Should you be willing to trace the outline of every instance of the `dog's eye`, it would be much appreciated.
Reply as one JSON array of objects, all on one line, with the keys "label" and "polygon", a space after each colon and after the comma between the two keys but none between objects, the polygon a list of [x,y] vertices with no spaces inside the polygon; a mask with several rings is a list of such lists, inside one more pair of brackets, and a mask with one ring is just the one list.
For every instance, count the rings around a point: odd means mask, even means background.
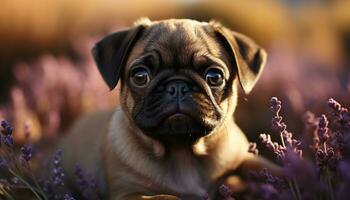
[{"label": "dog's eye", "polygon": [[138,68],[134,68],[131,73],[131,81],[137,86],[143,86],[147,84],[150,80],[149,70],[147,68],[143,67],[136,67]]},{"label": "dog's eye", "polygon": [[209,68],[206,73],[205,75],[205,79],[207,83],[211,86],[218,86],[222,85],[224,80],[223,79],[223,74],[221,70],[216,68]]}]

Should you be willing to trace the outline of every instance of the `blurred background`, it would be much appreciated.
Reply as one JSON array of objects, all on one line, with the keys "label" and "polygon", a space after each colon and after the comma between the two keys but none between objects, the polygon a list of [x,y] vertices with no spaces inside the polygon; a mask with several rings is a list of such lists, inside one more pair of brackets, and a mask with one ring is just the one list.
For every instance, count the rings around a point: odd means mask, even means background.
[{"label": "blurred background", "polygon": [[257,85],[249,96],[241,93],[236,117],[239,124],[252,141],[258,141],[257,135],[261,133],[270,133],[271,115],[269,108],[269,99],[273,96],[279,97],[283,103],[282,113],[290,131],[301,137],[303,130],[302,116],[308,109],[319,115],[327,112],[327,99],[333,97],[348,108],[350,104],[350,1],[344,0],[219,0],[212,1],[188,0],[131,0],[127,1],[117,0],[31,0],[2,0],[0,10],[0,118],[7,118],[16,126],[15,135],[17,141],[23,140],[26,127],[30,126],[32,140],[36,142],[43,141],[55,141],[81,114],[99,109],[110,109],[118,104],[118,89],[110,92],[100,76],[92,60],[90,50],[93,44],[105,34],[131,25],[134,20],[146,16],[153,20],[172,18],[189,18],[205,21],[212,19],[217,19],[232,29],[250,36],[265,48],[269,55],[267,65]]}]

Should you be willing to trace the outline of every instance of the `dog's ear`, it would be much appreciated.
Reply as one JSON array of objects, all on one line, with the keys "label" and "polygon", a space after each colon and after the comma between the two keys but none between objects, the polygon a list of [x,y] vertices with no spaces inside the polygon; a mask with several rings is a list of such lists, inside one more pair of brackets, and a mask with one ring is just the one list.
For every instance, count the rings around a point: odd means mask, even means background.
[{"label": "dog's ear", "polygon": [[135,44],[137,40],[140,36],[142,31],[145,27],[145,25],[140,24],[128,29],[119,31],[111,34],[105,37],[97,43],[92,50],[93,55],[94,59],[103,78],[111,90],[117,85],[122,70],[128,58],[128,56],[132,48]]},{"label": "dog's ear", "polygon": [[233,62],[233,66],[237,66],[238,77],[241,85],[245,93],[248,94],[252,89],[259,78],[260,75],[263,70],[267,57],[266,51],[258,45],[250,38],[241,34],[230,30],[219,23],[212,21],[209,23],[214,30],[216,35],[223,44],[228,53],[231,57]]}]

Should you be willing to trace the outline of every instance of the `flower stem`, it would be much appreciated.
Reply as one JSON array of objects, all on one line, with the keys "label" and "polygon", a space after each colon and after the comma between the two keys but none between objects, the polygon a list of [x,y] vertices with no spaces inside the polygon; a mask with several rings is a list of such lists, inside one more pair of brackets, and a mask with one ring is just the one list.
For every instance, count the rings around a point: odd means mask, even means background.
[{"label": "flower stem", "polygon": [[[299,188],[294,178],[293,181],[287,180],[289,181],[287,181],[291,191],[294,199],[299,200],[299,199],[301,200],[301,196]],[[281,132],[280,135],[281,140],[283,148],[284,147],[286,147],[285,144],[283,136],[283,132]]]},{"label": "flower stem", "polygon": [[37,200],[42,200],[42,198],[40,196],[30,184],[26,181],[25,180],[25,179],[20,176],[20,175],[13,171],[14,170],[9,169],[9,172],[13,175],[17,177],[22,183],[28,187],[36,197],[37,198],[39,199]]},{"label": "flower stem", "polygon": [[1,188],[0,187],[0,191],[2,191],[7,199],[11,200],[15,200],[14,197],[11,196],[10,193],[8,193],[5,189]]},{"label": "flower stem", "polygon": [[328,187],[330,198],[332,200],[334,200],[334,193],[331,181],[330,173],[328,167],[326,169],[326,179]]},{"label": "flower stem", "polygon": [[36,187],[36,191],[37,191],[41,194],[44,199],[44,200],[48,200],[45,194],[39,184],[31,170],[30,167],[29,163],[27,163],[27,166],[29,170],[30,176],[31,176],[34,183],[37,188]]},{"label": "flower stem", "polygon": [[289,180],[287,181],[291,192],[293,196],[293,199],[298,200],[298,198],[294,190],[294,188],[292,182]]},{"label": "flower stem", "polygon": [[281,132],[280,135],[281,140],[283,148],[284,147],[286,147],[285,144],[283,136],[283,132]]},{"label": "flower stem", "polygon": [[299,200],[303,199],[302,198],[300,190],[298,185],[294,177],[293,181],[296,192],[296,194]]},{"label": "flower stem", "polygon": [[[334,200],[334,194],[332,185],[331,180],[330,174],[328,166],[326,166],[325,173],[326,184],[327,184],[330,197],[330,200]],[[323,143],[324,147],[324,151],[326,154],[327,156],[327,146],[326,142]]]},{"label": "flower stem", "polygon": [[31,174],[33,181],[37,188],[36,191],[37,191],[41,194],[44,199],[44,200],[48,200],[45,194],[41,188],[39,184],[33,174],[31,172]]}]

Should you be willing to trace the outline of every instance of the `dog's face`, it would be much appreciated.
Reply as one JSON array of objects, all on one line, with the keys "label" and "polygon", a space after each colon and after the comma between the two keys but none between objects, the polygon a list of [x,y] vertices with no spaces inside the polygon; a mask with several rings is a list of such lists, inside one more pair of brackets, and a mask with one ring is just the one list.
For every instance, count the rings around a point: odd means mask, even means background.
[{"label": "dog's face", "polygon": [[239,80],[245,92],[249,92],[255,83],[263,67],[266,57],[266,53],[247,37],[230,31],[217,23],[203,23],[191,20],[167,20],[155,22],[144,20],[128,30],[121,31],[108,36],[99,42],[94,49],[95,60],[103,77],[111,89],[115,87],[119,78],[121,79],[121,103],[124,111],[130,120],[146,135],[165,143],[192,143],[201,137],[210,134],[222,125],[228,117],[231,121],[236,104],[236,82]]}]

